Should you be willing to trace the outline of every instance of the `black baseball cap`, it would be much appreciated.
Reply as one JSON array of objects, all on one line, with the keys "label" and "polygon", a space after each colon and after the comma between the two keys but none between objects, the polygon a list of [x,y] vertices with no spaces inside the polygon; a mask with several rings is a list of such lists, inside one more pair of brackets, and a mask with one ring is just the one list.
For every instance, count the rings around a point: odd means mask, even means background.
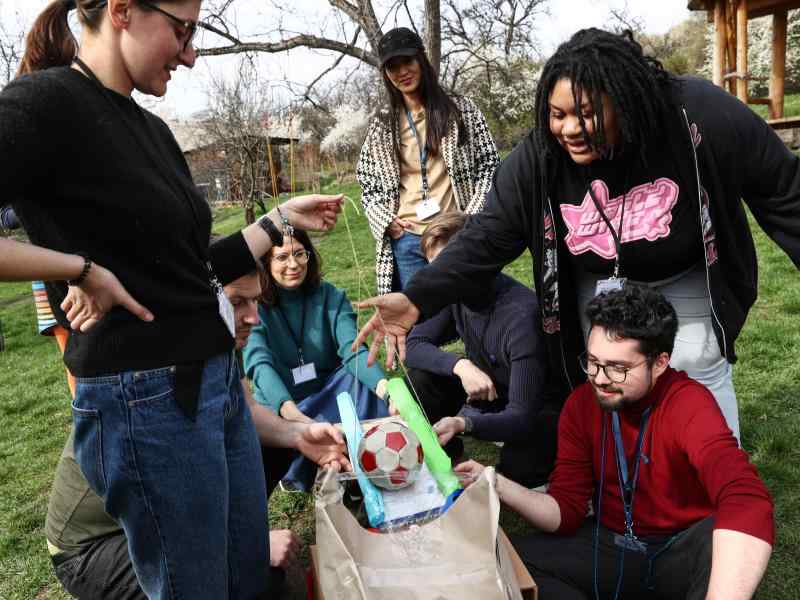
[{"label": "black baseball cap", "polygon": [[413,31],[404,27],[399,27],[391,30],[384,34],[380,40],[378,46],[378,50],[382,69],[390,59],[399,56],[416,56],[420,50],[424,51],[424,45],[419,35]]}]

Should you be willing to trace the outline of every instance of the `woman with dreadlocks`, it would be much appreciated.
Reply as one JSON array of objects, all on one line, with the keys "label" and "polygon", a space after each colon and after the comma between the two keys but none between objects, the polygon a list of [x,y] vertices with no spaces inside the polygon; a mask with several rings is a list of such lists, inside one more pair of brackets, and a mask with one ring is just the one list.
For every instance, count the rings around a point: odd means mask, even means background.
[{"label": "woman with dreadlocks", "polygon": [[386,33],[379,42],[381,71],[390,105],[374,119],[362,148],[356,174],[362,189],[362,201],[376,244],[376,269],[378,294],[386,294],[394,288],[404,289],[415,272],[428,263],[420,251],[420,238],[426,226],[435,215],[454,210],[472,214],[481,210],[498,161],[496,149],[482,113],[468,98],[447,95],[439,84],[436,72],[427,57],[420,36],[406,28],[396,28]]},{"label": "woman with dreadlocks", "polygon": [[[580,325],[584,305],[596,294],[630,284],[657,288],[676,306],[680,322],[672,363],[711,389],[737,438],[738,420],[730,366],[736,359],[734,344],[757,294],[757,265],[753,240],[741,198],[764,230],[800,267],[800,159],[788,150],[768,125],[740,101],[705,80],[670,75],[656,60],[645,56],[629,32],[618,35],[596,29],[585,29],[560,46],[543,69],[536,96],[536,126],[499,167],[483,213],[470,218],[465,230],[403,292],[369,300],[359,306],[376,306],[379,311],[359,334],[358,343],[374,330],[373,353],[386,334],[403,355],[406,332],[421,315],[433,315],[444,306],[457,302],[479,305],[492,276],[528,248],[533,256],[534,275],[551,362],[550,392],[558,404],[586,377],[579,367],[586,331]],[[393,343],[387,359],[394,361]]]}]

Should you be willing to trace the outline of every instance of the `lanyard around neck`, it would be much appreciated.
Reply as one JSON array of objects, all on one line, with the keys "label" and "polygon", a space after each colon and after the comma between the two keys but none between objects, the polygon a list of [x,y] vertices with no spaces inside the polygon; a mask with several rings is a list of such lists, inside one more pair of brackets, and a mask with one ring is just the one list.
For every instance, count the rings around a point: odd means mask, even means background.
[{"label": "lanyard around neck", "polygon": [[613,412],[611,417],[618,475],[625,519],[626,534],[633,537],[633,502],[637,484],[645,433],[652,408],[648,407],[642,414],[640,427],[637,440],[635,453],[633,458],[634,468],[632,478],[630,475],[621,434],[620,421],[618,412]]},{"label": "lanyard around neck", "polygon": [[417,142],[420,159],[420,165],[422,185],[423,200],[427,199],[428,195],[429,187],[427,175],[427,171],[428,149],[425,141],[421,140],[410,110],[406,110],[406,115],[408,123],[414,135]]},{"label": "lanyard around neck", "polygon": [[302,344],[304,334],[306,307],[306,298],[304,293],[301,303],[301,310],[300,329],[299,336],[297,336],[291,326],[287,317],[284,313],[280,306],[280,300],[274,307],[279,317],[283,322],[291,337],[297,349],[299,364],[301,366],[305,364]]},{"label": "lanyard around neck", "polygon": [[621,249],[621,240],[625,207],[625,203],[626,195],[623,193],[618,230],[615,230],[610,220],[604,211],[596,197],[590,181],[589,186],[589,194],[599,214],[608,228],[614,242],[616,251],[615,264],[613,274],[613,278],[618,278],[620,266]]}]

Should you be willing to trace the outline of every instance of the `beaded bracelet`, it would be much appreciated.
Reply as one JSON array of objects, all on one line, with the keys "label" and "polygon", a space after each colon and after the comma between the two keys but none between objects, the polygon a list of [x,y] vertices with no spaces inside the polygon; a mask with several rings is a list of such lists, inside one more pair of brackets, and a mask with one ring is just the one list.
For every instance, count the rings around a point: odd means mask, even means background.
[{"label": "beaded bracelet", "polygon": [[90,258],[84,253],[75,253],[80,256],[84,259],[84,263],[83,268],[80,274],[76,279],[68,280],[67,281],[68,286],[80,286],[85,280],[93,264]]}]

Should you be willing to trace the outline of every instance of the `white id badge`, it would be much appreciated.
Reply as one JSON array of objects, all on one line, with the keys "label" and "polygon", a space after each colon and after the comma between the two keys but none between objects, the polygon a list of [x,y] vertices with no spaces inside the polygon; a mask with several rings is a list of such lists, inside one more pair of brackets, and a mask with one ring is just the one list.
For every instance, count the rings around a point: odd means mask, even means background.
[{"label": "white id badge", "polygon": [[219,307],[219,313],[233,338],[235,338],[235,324],[234,309],[230,301],[221,289],[217,292],[217,296]]},{"label": "white id badge", "polygon": [[595,295],[598,295],[623,289],[626,282],[626,278],[620,278],[610,277],[612,278],[597,280]]},{"label": "white id badge", "polygon": [[306,363],[292,369],[292,373],[295,385],[298,385],[302,383],[316,379],[317,377],[316,371],[314,363]]},{"label": "white id badge", "polygon": [[441,208],[437,200],[429,197],[419,203],[416,208],[416,213],[419,220],[425,220],[440,212]]}]

